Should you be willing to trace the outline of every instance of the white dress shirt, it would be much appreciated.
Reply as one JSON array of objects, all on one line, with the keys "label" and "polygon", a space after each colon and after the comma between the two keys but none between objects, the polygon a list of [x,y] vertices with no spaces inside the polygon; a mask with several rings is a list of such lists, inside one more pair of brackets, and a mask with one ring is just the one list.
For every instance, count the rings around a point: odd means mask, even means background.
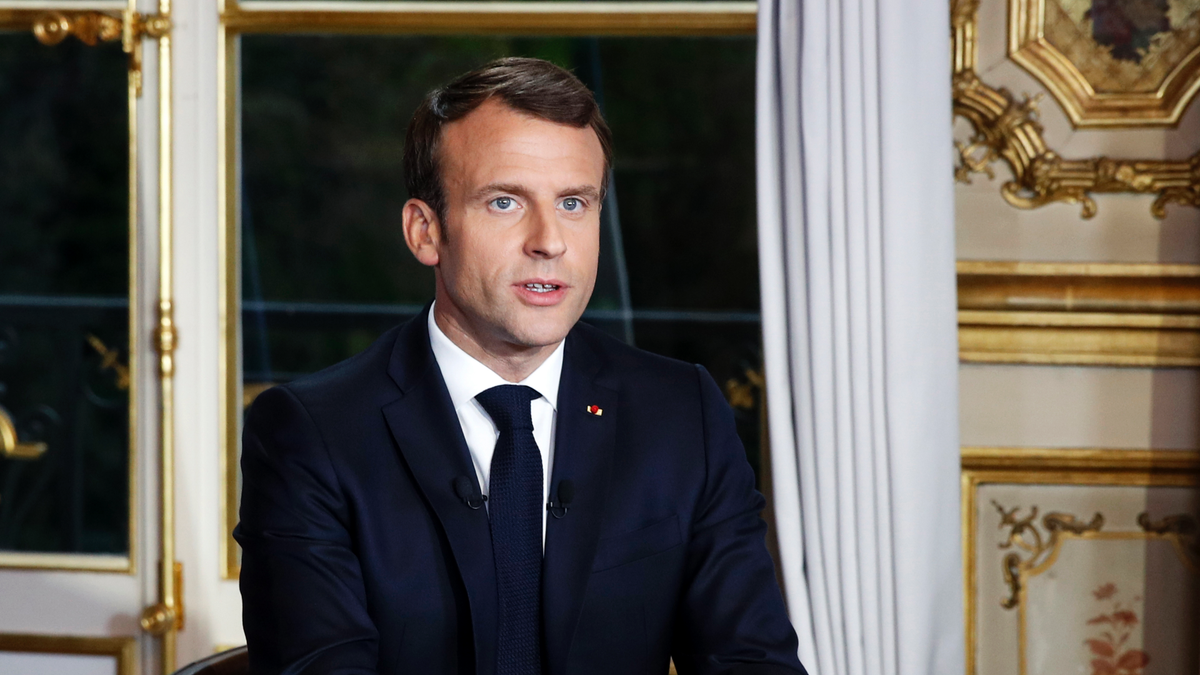
[{"label": "white dress shirt", "polygon": [[[428,329],[432,351],[444,379],[470,453],[482,491],[488,495],[491,463],[499,431],[490,417],[475,397],[480,393],[495,386],[511,384],[455,344],[437,327],[432,306],[428,316]],[[541,396],[531,401],[531,411],[534,438],[541,455],[542,472],[543,504],[549,501],[549,479],[551,475],[554,450],[557,398],[562,367],[564,340],[534,372],[517,384],[533,387]],[[545,517],[543,513],[542,522],[543,547],[545,539]]]}]

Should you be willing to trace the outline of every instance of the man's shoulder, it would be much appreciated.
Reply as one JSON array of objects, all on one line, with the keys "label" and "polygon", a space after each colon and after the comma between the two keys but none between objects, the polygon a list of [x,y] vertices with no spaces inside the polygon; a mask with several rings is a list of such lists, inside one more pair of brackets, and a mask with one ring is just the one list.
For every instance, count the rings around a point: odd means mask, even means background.
[{"label": "man's shoulder", "polygon": [[606,375],[616,380],[623,388],[629,386],[654,389],[678,387],[696,388],[699,367],[694,364],[650,352],[628,344],[589,324],[580,321],[572,331],[571,336],[584,344],[600,356],[604,363]]}]

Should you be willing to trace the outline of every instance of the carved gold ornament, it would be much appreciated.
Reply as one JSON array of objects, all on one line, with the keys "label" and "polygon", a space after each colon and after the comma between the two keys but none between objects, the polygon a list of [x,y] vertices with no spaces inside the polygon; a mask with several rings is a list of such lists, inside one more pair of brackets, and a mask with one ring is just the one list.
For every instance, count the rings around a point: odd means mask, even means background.
[{"label": "carved gold ornament", "polygon": [[1103,516],[1097,512],[1089,523],[1080,522],[1072,515],[1054,512],[1046,515],[1040,525],[1048,533],[1044,536],[1034,522],[1038,514],[1037,506],[1031,507],[1029,516],[1022,518],[1018,517],[1019,506],[1007,511],[999,503],[992,501],[993,505],[1001,515],[1000,529],[1009,529],[1007,539],[998,546],[1001,550],[1015,547],[1027,555],[1014,551],[1005,555],[1002,562],[1003,575],[1011,594],[1000,603],[1006,610],[1018,606],[1021,586],[1021,572],[1033,569],[1043,562],[1057,546],[1062,533],[1081,534],[1099,531],[1105,522]]},{"label": "carved gold ornament", "polygon": [[144,38],[158,39],[169,34],[171,27],[169,15],[148,15],[127,10],[119,15],[95,11],[79,11],[75,12],[51,11],[41,15],[34,21],[33,32],[38,41],[48,46],[56,45],[72,35],[85,44],[92,46],[105,42],[121,41],[123,51],[129,55],[129,67],[130,77],[139,96],[142,88],[142,74],[141,43]]},{"label": "carved gold ornament", "polygon": [[[971,123],[974,132],[968,143],[957,143],[958,161],[955,174],[959,182],[969,183],[971,174],[982,173],[994,178],[990,163],[1002,158],[1011,170],[1013,178],[1002,186],[1001,194],[1008,203],[1017,208],[1031,209],[1055,202],[1081,203],[1082,218],[1092,218],[1098,211],[1092,193],[1139,193],[1156,195],[1150,211],[1157,218],[1165,218],[1165,206],[1171,203],[1200,207],[1200,152],[1188,159],[1175,161],[1145,160],[1118,160],[1102,156],[1085,159],[1065,159],[1046,146],[1037,112],[1038,97],[1017,99],[1007,89],[990,87],[976,73],[978,0],[952,0],[953,112]],[[1015,4],[1026,0],[1011,0]]]}]

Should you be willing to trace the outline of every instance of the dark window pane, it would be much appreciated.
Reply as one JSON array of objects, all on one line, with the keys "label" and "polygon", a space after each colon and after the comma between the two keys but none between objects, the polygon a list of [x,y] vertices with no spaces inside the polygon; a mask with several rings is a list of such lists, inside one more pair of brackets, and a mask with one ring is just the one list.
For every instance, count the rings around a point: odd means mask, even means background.
[{"label": "dark window pane", "polygon": [[[363,348],[382,331],[418,311],[433,296],[433,274],[413,260],[403,242],[400,225],[405,194],[401,165],[404,131],[411,114],[427,90],[491,59],[508,55],[542,56],[572,70],[595,91],[615,134],[614,199],[605,206],[600,278],[586,319],[646,349],[706,365],[720,382],[741,381],[760,363],[754,176],[754,38],[577,38],[278,36],[242,37],[243,299],[244,370],[247,383],[282,382],[331,364]],[[742,425],[753,461],[757,462],[761,396],[754,394]]]},{"label": "dark window pane", "polygon": [[52,48],[41,45],[29,34],[0,33],[0,238],[0,404],[15,423],[21,442],[45,442],[47,451],[36,459],[0,459],[0,549],[47,552],[118,553],[128,552],[129,396],[119,371],[128,361],[128,116],[126,98],[126,58],[117,44],[89,48],[72,39]]}]

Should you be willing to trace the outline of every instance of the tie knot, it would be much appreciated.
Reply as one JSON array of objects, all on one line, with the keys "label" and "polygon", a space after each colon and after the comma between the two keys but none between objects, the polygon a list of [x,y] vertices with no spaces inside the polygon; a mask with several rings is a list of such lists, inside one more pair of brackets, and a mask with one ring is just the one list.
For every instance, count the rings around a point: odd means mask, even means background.
[{"label": "tie knot", "polygon": [[500,385],[486,390],[477,395],[476,399],[483,407],[501,432],[523,429],[533,430],[530,402],[541,395],[535,390],[525,385]]}]

